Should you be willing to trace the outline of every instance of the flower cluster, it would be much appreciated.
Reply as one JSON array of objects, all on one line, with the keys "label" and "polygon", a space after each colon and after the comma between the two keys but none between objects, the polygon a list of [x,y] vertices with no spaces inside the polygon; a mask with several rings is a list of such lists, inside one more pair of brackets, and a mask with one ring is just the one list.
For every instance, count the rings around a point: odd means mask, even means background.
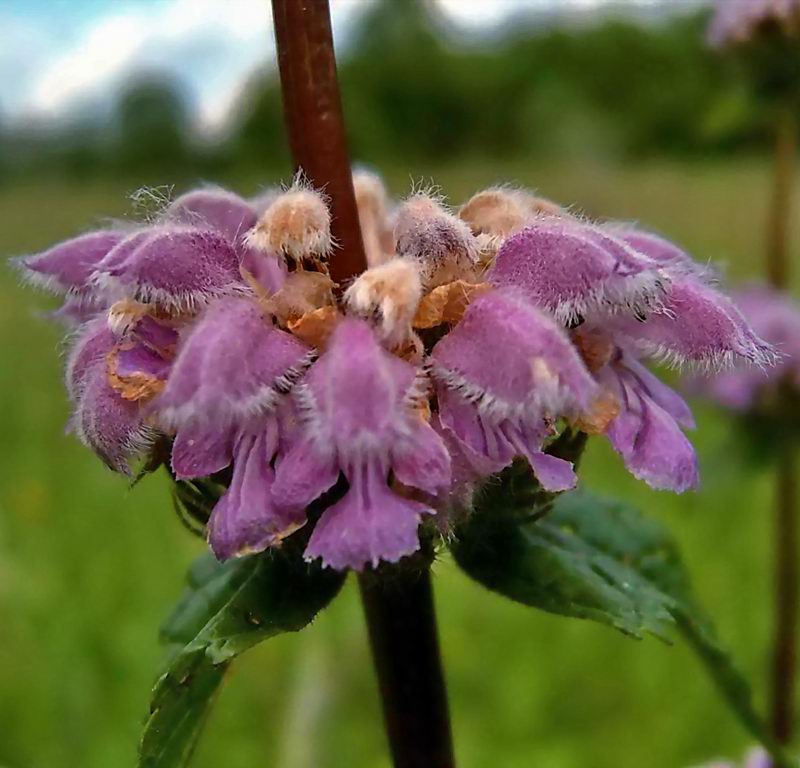
[{"label": "flower cluster", "polygon": [[697,384],[699,390],[724,407],[743,413],[768,410],[773,404],[779,408],[787,404],[782,401],[789,396],[800,402],[800,307],[787,295],[764,286],[754,285],[735,292],[736,302],[749,322],[759,335],[773,345],[780,356],[774,366],[767,368],[755,368],[721,371],[714,376],[700,379]]},{"label": "flower cluster", "polygon": [[572,464],[547,449],[564,428],[606,436],[634,475],[655,488],[684,492],[698,484],[697,458],[683,431],[694,425],[686,403],[643,365],[645,357],[717,367],[739,358],[760,366],[771,361],[771,348],[757,336],[731,301],[714,287],[711,275],[670,242],[630,226],[589,222],[522,189],[494,188],[479,192],[455,212],[432,194],[417,192],[401,203],[391,203],[378,177],[359,172],[354,179],[369,268],[345,287],[332,283],[326,266],[336,247],[325,197],[299,180],[290,189],[250,202],[218,188],[186,193],[145,225],[89,233],[20,261],[32,280],[67,297],[57,316],[77,325],[67,364],[66,385],[75,410],[70,426],[113,470],[129,473],[142,458],[152,467],[168,447],[175,478],[225,477],[227,488],[208,521],[209,544],[220,559],[267,549],[307,524],[308,505],[324,496],[328,504],[314,522],[305,555],[339,570],[395,561],[419,548],[420,525],[446,532],[449,511],[469,507],[473,487],[522,456],[545,490],[562,492],[577,483]]},{"label": "flower cluster", "polygon": [[714,14],[709,31],[709,42],[716,47],[735,46],[751,42],[767,29],[774,28],[788,37],[796,35],[800,32],[800,0],[717,0]]}]

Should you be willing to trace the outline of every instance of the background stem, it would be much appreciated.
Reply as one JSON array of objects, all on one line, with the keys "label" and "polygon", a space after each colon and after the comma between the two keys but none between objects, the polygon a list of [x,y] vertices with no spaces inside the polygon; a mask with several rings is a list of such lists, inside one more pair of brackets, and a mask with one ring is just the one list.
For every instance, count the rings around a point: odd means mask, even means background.
[{"label": "background stem", "polygon": [[330,263],[331,276],[335,282],[342,284],[367,268],[354,192],[339,90],[328,0],[272,0],[274,23],[285,118],[290,146],[296,169],[302,171],[315,188],[323,189],[329,197],[332,216],[332,234],[338,246]]},{"label": "background stem", "polygon": [[[781,447],[776,469],[775,512],[773,535],[774,541],[774,629],[771,664],[771,717],[773,733],[778,743],[787,744],[793,733],[798,611],[798,561],[797,491],[794,450],[788,439]],[[767,258],[767,273],[770,284],[778,290],[788,289],[790,277],[789,242],[790,221],[797,139],[797,125],[792,107],[787,106],[778,113],[776,124],[774,183],[768,225]]]},{"label": "background stem", "polygon": [[359,581],[374,662],[377,672],[388,738],[395,768],[453,768],[455,764],[446,691],[440,655],[430,574],[430,567],[420,569],[393,568],[391,576],[377,577],[373,574],[360,574]]},{"label": "background stem", "polygon": [[797,125],[792,107],[786,107],[779,111],[776,118],[773,183],[772,198],[768,216],[767,235],[767,274],[770,284],[778,289],[788,288],[790,267],[789,258],[789,232],[797,138]]}]

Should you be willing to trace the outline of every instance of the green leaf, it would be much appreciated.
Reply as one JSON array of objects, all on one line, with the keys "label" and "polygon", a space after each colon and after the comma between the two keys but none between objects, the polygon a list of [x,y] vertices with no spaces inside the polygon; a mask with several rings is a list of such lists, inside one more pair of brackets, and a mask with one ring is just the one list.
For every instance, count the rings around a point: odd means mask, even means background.
[{"label": "green leaf", "polygon": [[[602,622],[636,637],[649,632],[665,638],[671,618],[672,600],[621,559],[587,541],[576,531],[574,521],[558,519],[555,509],[568,495],[554,498],[540,491],[528,471],[515,465],[479,495],[474,511],[458,532],[452,550],[457,563],[471,576],[485,586],[517,601],[549,612]],[[545,511],[550,513],[536,523],[535,517]]]},{"label": "green leaf", "polygon": [[467,574],[488,588],[521,603],[553,613],[598,621],[638,638],[649,632],[665,639],[670,628],[677,631],[695,651],[725,700],[744,726],[775,755],[781,766],[784,760],[754,705],[749,685],[719,641],[710,622],[695,602],[687,573],[674,540],[660,523],[646,517],[631,507],[581,491],[566,493],[554,498],[541,492],[529,472],[514,466],[500,475],[498,480],[479,494],[474,512],[461,527],[452,548],[457,563]]},{"label": "green leaf", "polygon": [[233,560],[220,565],[209,554],[198,558],[189,571],[187,588],[176,607],[161,628],[161,638],[167,645],[170,657],[167,669],[157,681],[151,696],[151,710],[143,731],[139,753],[139,768],[176,768],[187,765],[226,670],[235,657],[254,645],[275,635],[304,628],[336,595],[344,580],[343,574],[304,563],[299,553],[271,552]]}]

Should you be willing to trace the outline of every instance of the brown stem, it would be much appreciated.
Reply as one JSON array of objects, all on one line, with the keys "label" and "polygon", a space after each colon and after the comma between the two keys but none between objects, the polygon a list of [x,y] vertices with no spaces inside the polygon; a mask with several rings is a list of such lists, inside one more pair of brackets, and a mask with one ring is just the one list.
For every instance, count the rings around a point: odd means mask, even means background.
[{"label": "brown stem", "polygon": [[[798,601],[798,566],[797,485],[795,475],[795,457],[791,443],[781,446],[776,472],[774,536],[774,630],[771,664],[771,714],[773,733],[778,743],[785,744],[791,740],[793,730],[797,643]],[[776,125],[773,195],[768,224],[767,272],[769,281],[775,288],[782,290],[788,288],[790,277],[789,239],[791,206],[797,145],[797,126],[792,107],[787,106],[779,113]]]},{"label": "brown stem", "polygon": [[[448,706],[438,642],[429,563],[420,568],[384,567],[379,574],[362,574],[359,580],[395,768],[453,768],[454,763]],[[330,198],[332,217],[332,233],[339,247],[331,260],[331,276],[340,284],[361,273],[367,266],[354,193],[337,78],[328,0],[272,0],[274,23],[286,123],[294,162],[316,188],[323,188]]]},{"label": "brown stem", "polygon": [[777,115],[774,157],[774,169],[772,198],[769,214],[767,232],[767,273],[770,284],[779,289],[787,289],[789,281],[789,231],[796,151],[796,142],[797,126],[792,108],[786,107]]},{"label": "brown stem", "polygon": [[296,169],[301,170],[314,187],[322,189],[329,195],[332,217],[332,233],[338,247],[331,261],[331,275],[335,282],[342,284],[367,268],[354,192],[339,90],[328,0],[272,0],[273,14],[285,118],[290,145]]},{"label": "brown stem", "polygon": [[361,574],[359,584],[369,631],[370,643],[379,683],[387,734],[395,768],[451,768],[455,766],[446,690],[439,647],[429,566],[420,569],[399,566],[380,577],[373,574]]}]

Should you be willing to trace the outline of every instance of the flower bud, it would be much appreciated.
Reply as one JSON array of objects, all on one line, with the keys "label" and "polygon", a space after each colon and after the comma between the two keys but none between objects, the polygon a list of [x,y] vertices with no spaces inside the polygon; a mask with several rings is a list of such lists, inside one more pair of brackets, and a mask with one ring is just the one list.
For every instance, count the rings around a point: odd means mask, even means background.
[{"label": "flower bud", "polygon": [[415,262],[396,258],[384,264],[370,268],[356,279],[346,292],[345,297],[348,307],[355,315],[375,320],[379,328],[382,340],[391,347],[398,346],[411,335],[411,325],[418,308],[422,293],[422,288],[418,266]]},{"label": "flower bud", "polygon": [[305,259],[316,260],[326,258],[332,247],[331,218],[326,199],[321,193],[309,187],[301,180],[297,180],[287,192],[278,196],[265,210],[247,237],[247,245],[268,253],[282,254],[301,265]]},{"label": "flower bud", "polygon": [[380,177],[366,170],[358,170],[353,175],[353,182],[363,241],[369,267],[378,266],[391,258],[393,250],[393,238],[389,219],[386,189]]},{"label": "flower bud", "polygon": [[428,194],[417,193],[405,201],[399,209],[394,231],[398,256],[416,262],[419,266],[423,284],[428,289],[459,279],[474,279],[478,259],[479,245],[466,224],[448,211],[436,200]]},{"label": "flower bud", "polygon": [[459,209],[459,217],[468,224],[475,235],[487,235],[493,238],[504,238],[524,227],[531,219],[538,215],[567,215],[563,208],[548,200],[536,197],[527,191],[502,187],[493,187],[477,193]]}]

